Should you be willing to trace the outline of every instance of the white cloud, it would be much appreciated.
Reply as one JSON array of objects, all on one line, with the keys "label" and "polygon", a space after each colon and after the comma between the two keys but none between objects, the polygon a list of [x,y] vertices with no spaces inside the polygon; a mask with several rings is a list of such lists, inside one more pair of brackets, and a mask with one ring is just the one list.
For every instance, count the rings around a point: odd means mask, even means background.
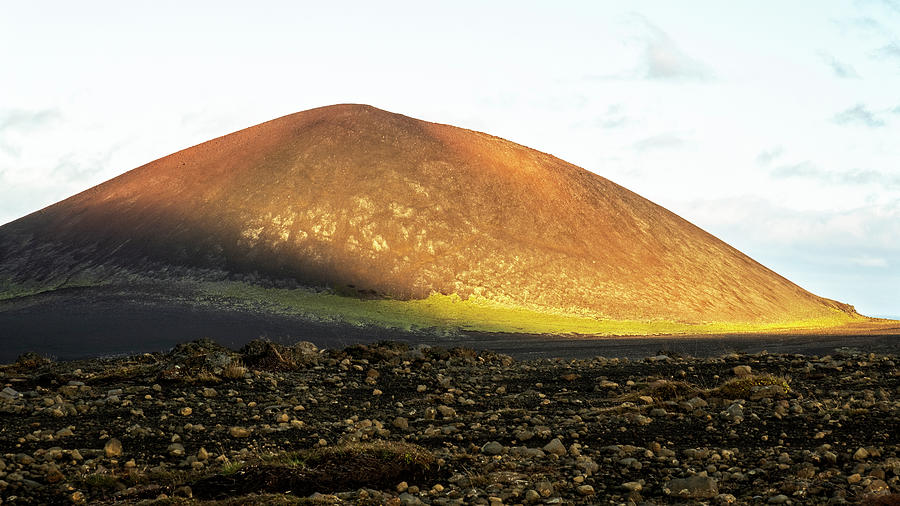
[{"label": "white cloud", "polygon": [[872,128],[876,128],[885,126],[885,121],[878,117],[877,114],[870,110],[864,104],[858,104],[835,115],[833,121],[840,125],[860,124]]},{"label": "white cloud", "polygon": [[645,27],[646,33],[645,44],[639,70],[644,78],[655,80],[706,80],[712,78],[712,72],[705,64],[683,52],[675,41],[665,32],[642,16],[636,15]]},{"label": "white cloud", "polygon": [[685,144],[685,140],[677,135],[672,133],[664,133],[661,134],[645,138],[635,143],[634,148],[639,152],[643,152],[660,149],[669,149],[681,147]]},{"label": "white cloud", "polygon": [[832,55],[826,52],[822,51],[819,54],[822,59],[831,69],[834,75],[839,78],[850,79],[858,79],[860,77],[853,66],[849,64],[840,61]]},{"label": "white cloud", "polygon": [[888,263],[885,258],[868,256],[869,255],[861,255],[863,256],[854,257],[850,259],[850,263],[864,267],[888,267]]}]

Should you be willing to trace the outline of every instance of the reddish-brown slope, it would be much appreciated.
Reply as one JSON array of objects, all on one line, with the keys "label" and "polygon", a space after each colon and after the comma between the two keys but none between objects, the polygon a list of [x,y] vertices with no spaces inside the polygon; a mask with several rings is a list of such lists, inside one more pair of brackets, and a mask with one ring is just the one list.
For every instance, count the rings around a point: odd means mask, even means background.
[{"label": "reddish-brown slope", "polygon": [[486,134],[423,121],[361,105],[339,105],[310,110],[276,119],[164,157],[66,200],[0,228],[0,273],[22,277],[54,275],[68,267],[143,266],[149,261],[288,277],[340,287],[348,285],[400,298],[418,298],[434,292],[482,295],[494,300],[627,319],[657,318],[680,321],[784,321],[831,315],[832,308],[851,309],[806,291],[665,209],[597,175],[546,154]]}]

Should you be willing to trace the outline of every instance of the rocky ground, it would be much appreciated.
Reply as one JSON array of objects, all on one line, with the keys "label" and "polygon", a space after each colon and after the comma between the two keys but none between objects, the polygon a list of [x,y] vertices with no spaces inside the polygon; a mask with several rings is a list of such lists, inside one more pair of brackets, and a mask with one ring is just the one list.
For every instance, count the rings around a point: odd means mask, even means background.
[{"label": "rocky ground", "polygon": [[682,503],[749,504],[900,503],[900,373],[897,356],[846,351],[828,356],[734,354],[704,359],[664,355],[639,360],[611,359],[517,361],[496,353],[384,343],[321,351],[308,343],[287,346],[256,340],[237,352],[204,340],[178,346],[169,353],[57,363],[32,354],[0,368],[0,493],[3,504],[194,504],[345,504],[669,504]]}]

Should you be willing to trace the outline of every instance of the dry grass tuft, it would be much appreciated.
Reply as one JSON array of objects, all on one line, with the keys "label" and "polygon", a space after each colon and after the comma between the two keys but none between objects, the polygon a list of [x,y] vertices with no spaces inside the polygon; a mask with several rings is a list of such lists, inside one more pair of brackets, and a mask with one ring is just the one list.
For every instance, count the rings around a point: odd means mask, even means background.
[{"label": "dry grass tuft", "polygon": [[238,359],[233,361],[225,366],[223,369],[222,376],[228,379],[242,379],[247,372],[247,368],[243,365],[242,361]]}]

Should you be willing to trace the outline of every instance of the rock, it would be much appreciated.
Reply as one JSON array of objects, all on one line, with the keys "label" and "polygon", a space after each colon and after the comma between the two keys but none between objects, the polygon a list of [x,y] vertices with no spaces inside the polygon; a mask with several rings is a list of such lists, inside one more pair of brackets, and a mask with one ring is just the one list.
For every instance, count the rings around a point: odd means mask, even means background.
[{"label": "rock", "polygon": [[525,493],[525,501],[531,503],[539,501],[541,497],[540,493],[533,489],[528,489]]},{"label": "rock", "polygon": [[20,397],[20,393],[12,388],[10,387],[4,387],[0,393],[0,399],[7,400],[14,400]]},{"label": "rock", "polygon": [[543,451],[560,456],[563,456],[567,454],[567,451],[563,443],[557,438],[555,438],[552,440],[543,447]]},{"label": "rock", "polygon": [[179,410],[179,414],[182,416],[188,416],[192,414],[192,408],[188,407],[184,407]]},{"label": "rock", "polygon": [[438,412],[446,419],[451,419],[456,417],[456,412],[454,408],[444,405],[439,405],[437,408]]},{"label": "rock", "polygon": [[862,477],[859,473],[855,473],[848,476],[847,477],[847,482],[850,484],[855,484],[861,481]]},{"label": "rock", "polygon": [[115,438],[110,438],[104,446],[104,452],[107,458],[114,458],[122,455],[123,450],[121,442]]},{"label": "rock", "polygon": [[768,500],[768,504],[782,504],[786,503],[789,499],[787,495],[782,494],[781,494],[770,497]]},{"label": "rock", "polygon": [[869,457],[869,453],[865,448],[861,447],[853,454],[853,459],[856,460],[864,460]]},{"label": "rock", "polygon": [[481,451],[483,454],[491,456],[498,455],[502,454],[505,450],[505,447],[500,443],[496,441],[493,441],[486,443],[482,446]]},{"label": "rock", "polygon": [[[876,495],[884,494],[890,492],[890,486],[884,480],[880,479],[873,479],[865,489],[867,494]],[[895,499],[900,499],[900,497],[895,497]]]},{"label": "rock", "polygon": [[185,453],[185,449],[183,445],[179,443],[173,443],[168,446],[167,450],[170,455],[176,457],[182,457]]},{"label": "rock", "polygon": [[593,487],[587,484],[576,487],[576,491],[579,495],[584,496],[589,496],[594,495],[595,491]]},{"label": "rock", "polygon": [[197,455],[197,459],[201,461],[203,461],[208,460],[209,456],[209,455],[208,451],[204,448],[202,447],[198,450]]},{"label": "rock", "polygon": [[714,499],[717,504],[733,504],[738,500],[735,496],[731,494],[722,493],[717,495]]},{"label": "rock", "polygon": [[403,430],[407,430],[409,427],[409,422],[407,418],[398,416],[393,420],[392,425],[396,428]]},{"label": "rock", "polygon": [[630,492],[637,492],[642,490],[642,486],[640,482],[634,481],[630,481],[632,482],[627,482],[622,484],[622,488]]},{"label": "rock", "polygon": [[744,411],[743,406],[739,403],[735,402],[730,405],[726,410],[722,412],[723,417],[727,420],[733,423],[737,424],[741,423],[744,419]]},{"label": "rock", "polygon": [[688,478],[674,479],[664,485],[664,490],[668,495],[685,498],[698,499],[707,499],[715,497],[718,493],[717,481],[715,479],[702,474],[698,474]]},{"label": "rock", "polygon": [[229,429],[229,436],[236,438],[245,438],[250,436],[251,432],[249,429],[242,427],[238,426],[234,426]]},{"label": "rock", "polygon": [[748,365],[738,365],[733,368],[733,372],[735,376],[741,377],[748,376],[752,374],[752,368]]}]

